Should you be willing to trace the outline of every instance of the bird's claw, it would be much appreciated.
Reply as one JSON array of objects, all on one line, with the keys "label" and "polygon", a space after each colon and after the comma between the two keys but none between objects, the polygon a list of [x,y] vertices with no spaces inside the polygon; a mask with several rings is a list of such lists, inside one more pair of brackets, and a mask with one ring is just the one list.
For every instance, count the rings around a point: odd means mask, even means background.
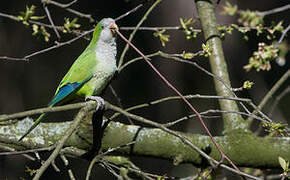
[{"label": "bird's claw", "polygon": [[103,110],[105,106],[105,102],[103,98],[99,96],[89,96],[85,98],[85,101],[92,100],[97,102],[97,104],[96,111],[101,110]]}]

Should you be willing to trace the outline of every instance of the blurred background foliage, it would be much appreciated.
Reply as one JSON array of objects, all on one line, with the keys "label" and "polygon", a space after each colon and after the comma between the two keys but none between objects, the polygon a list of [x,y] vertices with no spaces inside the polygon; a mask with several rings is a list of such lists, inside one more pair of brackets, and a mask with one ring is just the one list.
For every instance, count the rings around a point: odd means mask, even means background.
[{"label": "blurred background foliage", "polygon": [[[10,61],[0,60],[0,113],[13,113],[45,106],[51,99],[58,84],[73,62],[88,44],[87,40],[81,39],[71,44],[31,58],[29,62],[21,61]],[[232,35],[225,35],[223,46],[233,87],[241,87],[244,81],[249,80],[255,83],[252,88],[238,93],[239,97],[251,98],[257,105],[273,85],[289,68],[289,52],[286,56],[286,65],[280,66],[273,61],[271,71],[254,71],[246,72],[243,68],[248,62],[249,57],[258,49],[258,42],[271,43],[264,35],[256,36],[256,31],[247,32],[248,41],[244,40],[241,33],[233,30]],[[120,98],[124,107],[128,107],[160,98],[175,95],[154,73],[145,62],[139,61],[125,68],[112,83],[112,85]],[[49,42],[45,42],[42,37],[32,36],[33,31],[21,23],[0,16],[0,56],[23,57],[31,53],[53,45],[57,38],[52,29],[48,30],[51,35]],[[194,94],[215,95],[215,91],[212,78],[192,66],[155,57],[152,59],[155,66],[184,94]],[[169,53],[196,52],[202,49],[203,38],[200,33],[195,40],[186,40],[184,32],[177,30],[170,30],[165,33],[170,35],[170,41],[163,47],[159,39],[153,36],[154,31],[139,31],[132,42],[146,55],[160,50]],[[150,15],[142,26],[180,26],[179,18],[193,18],[197,21],[193,28],[200,28],[194,2],[190,0],[175,1],[171,0],[164,0]],[[84,13],[91,14],[96,21],[106,17],[116,18],[144,1],[116,1],[112,0],[100,1],[81,0],[70,7]],[[180,101],[171,101],[133,112],[162,123],[180,118],[192,112]],[[0,179],[20,179],[17,177],[30,177],[25,171],[25,159],[20,156],[12,156],[6,157],[0,156]],[[178,176],[179,172],[183,176],[187,169],[191,170],[191,166],[184,165],[176,167],[171,162],[149,158],[135,158],[135,163],[146,171],[155,172],[161,174],[173,172]],[[0,12],[19,16],[19,11],[25,11],[26,6],[36,5],[35,14],[41,16],[45,14],[40,1],[34,0],[12,0],[1,2]],[[264,11],[285,5],[289,1],[282,1],[246,0],[242,1],[232,0],[230,4],[237,4],[239,9]],[[289,121],[290,113],[289,109],[290,101],[289,94],[281,100],[274,112],[273,117],[280,121]],[[120,27],[135,26],[153,2],[149,1],[146,5],[134,13],[117,22]],[[55,25],[63,25],[65,16],[72,19],[76,16],[56,6],[48,6]],[[205,134],[198,121],[191,120],[177,125],[174,129]],[[218,103],[214,100],[195,99],[190,102],[200,111],[211,109],[218,109]],[[290,18],[289,10],[283,12],[267,16],[263,19],[266,25],[270,25],[273,21],[278,22],[282,20],[287,27]],[[219,4],[216,9],[219,24],[237,23],[237,16],[226,16],[219,13],[223,10]],[[222,122],[218,119],[207,119],[206,122],[214,135],[221,134]],[[83,179],[88,163],[84,161],[75,160],[78,165],[75,172],[78,179]],[[78,18],[77,22],[81,25],[80,29],[85,30],[92,29],[95,24],[84,18]],[[67,177],[66,171],[61,171],[64,175],[62,176],[50,169],[44,178],[60,178]],[[111,180],[111,175],[97,165],[95,174]],[[207,59],[203,57],[197,57],[193,60],[205,68],[209,69]],[[108,88],[105,93],[105,99],[116,104],[116,100]],[[138,55],[130,49],[124,59],[125,63]],[[66,34],[61,34],[61,42],[71,39],[74,35]],[[125,44],[119,38],[118,43],[119,52],[121,52]],[[38,163],[26,162],[29,167],[38,168]],[[276,95],[280,94],[289,84],[289,80],[280,89]],[[120,31],[128,38],[130,31]],[[264,112],[270,109],[272,103],[269,103]],[[57,2],[64,3],[70,2],[62,0]],[[220,4],[225,5],[224,0]],[[45,22],[49,23],[46,17]]]}]

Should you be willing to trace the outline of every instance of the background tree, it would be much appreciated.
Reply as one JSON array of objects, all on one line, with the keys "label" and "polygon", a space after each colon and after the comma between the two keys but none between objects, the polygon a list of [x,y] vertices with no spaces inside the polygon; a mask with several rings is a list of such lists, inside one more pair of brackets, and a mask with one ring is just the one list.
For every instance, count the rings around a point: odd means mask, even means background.
[{"label": "background tree", "polygon": [[[52,164],[43,174],[43,178],[69,178],[83,179],[91,173],[91,177],[111,178],[115,176],[119,178],[145,178],[149,179],[182,177],[191,179],[198,176],[219,178],[243,175],[249,178],[285,178],[289,170],[290,149],[287,124],[289,97],[289,64],[286,60],[288,55],[287,33],[289,29],[289,4],[285,2],[274,2],[254,1],[210,3],[205,1],[163,1],[141,2],[110,2],[74,1],[63,4],[53,1],[6,2],[1,4],[0,18],[1,94],[0,109],[2,114],[0,131],[1,151],[12,151],[1,157],[0,178],[29,177],[34,175],[36,169]],[[57,108],[52,111],[83,108],[78,112],[54,113],[50,119],[63,122],[45,123],[28,138],[21,142],[16,141],[32,123],[31,119],[24,117],[39,113],[46,109],[30,111],[18,114],[16,112],[43,107],[50,99],[56,86],[72,63],[87,45],[90,31],[101,17],[117,17],[129,11],[129,15],[117,21],[121,32],[127,37],[136,31],[133,42],[139,49],[151,59],[154,65],[175,87],[181,91],[198,111],[223,152],[239,167],[248,167],[240,169],[247,174],[236,171],[226,159],[219,165],[221,155],[190,108],[157,76],[131,47],[127,53],[124,49],[126,43],[119,37],[119,74],[116,80],[112,82],[112,87],[106,91],[105,98],[108,102],[105,116],[113,120],[105,130],[102,140],[102,151],[91,160],[80,161],[82,154],[92,148],[92,133],[91,118],[95,103],[80,103]],[[79,127],[70,137],[67,130],[69,125]],[[30,153],[15,156],[15,151],[35,149]],[[111,156],[112,153],[129,157],[131,161],[121,156]],[[41,166],[41,161],[47,161]]]}]

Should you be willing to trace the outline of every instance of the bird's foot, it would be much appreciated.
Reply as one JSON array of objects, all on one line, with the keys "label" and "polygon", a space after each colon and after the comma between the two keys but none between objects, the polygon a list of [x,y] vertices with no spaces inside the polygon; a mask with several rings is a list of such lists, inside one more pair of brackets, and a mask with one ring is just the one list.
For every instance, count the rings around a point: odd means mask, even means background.
[{"label": "bird's foot", "polygon": [[99,96],[89,96],[85,98],[85,101],[92,100],[97,102],[97,104],[96,111],[101,110],[103,110],[105,107],[105,102],[103,98]]}]

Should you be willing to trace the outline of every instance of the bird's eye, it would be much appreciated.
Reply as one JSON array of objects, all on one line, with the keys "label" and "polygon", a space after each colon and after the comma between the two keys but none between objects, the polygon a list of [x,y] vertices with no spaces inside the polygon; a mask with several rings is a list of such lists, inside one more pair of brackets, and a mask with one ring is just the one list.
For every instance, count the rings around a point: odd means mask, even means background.
[{"label": "bird's eye", "polygon": [[104,25],[101,25],[101,28],[104,29]]}]

